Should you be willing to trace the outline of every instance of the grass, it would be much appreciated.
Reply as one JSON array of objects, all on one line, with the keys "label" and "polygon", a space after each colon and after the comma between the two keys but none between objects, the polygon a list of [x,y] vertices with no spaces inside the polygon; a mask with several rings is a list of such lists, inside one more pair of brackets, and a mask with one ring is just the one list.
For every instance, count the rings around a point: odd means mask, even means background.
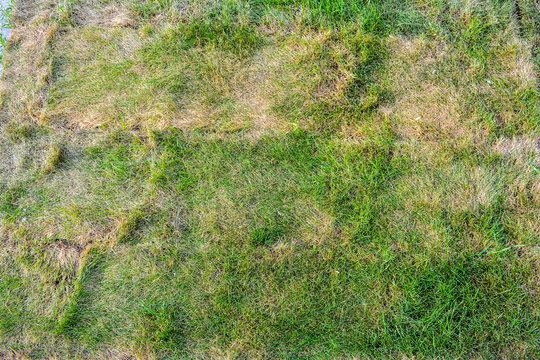
[{"label": "grass", "polygon": [[520,17],[515,17],[511,1],[290,1],[71,1],[35,0],[15,4],[12,20],[14,28],[5,52],[0,130],[0,358],[151,359],[368,359],[539,358],[540,183],[539,100],[535,3],[520,0]]},{"label": "grass", "polygon": [[[3,6],[0,12],[0,19],[2,23],[1,27],[0,25],[0,30],[4,31],[11,28],[10,18],[11,12],[12,10],[11,1],[9,2]],[[6,45],[7,41],[7,39],[3,32],[0,38],[0,45],[2,46],[2,50]]]}]

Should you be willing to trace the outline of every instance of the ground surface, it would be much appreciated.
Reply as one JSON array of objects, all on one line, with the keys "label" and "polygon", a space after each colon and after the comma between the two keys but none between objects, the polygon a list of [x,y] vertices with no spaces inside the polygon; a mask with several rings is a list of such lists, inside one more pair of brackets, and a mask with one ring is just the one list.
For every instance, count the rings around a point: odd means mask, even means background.
[{"label": "ground surface", "polygon": [[540,110],[539,93],[540,5],[534,0],[390,0],[378,1],[268,0],[138,1],[116,0],[17,0],[13,13],[13,29],[4,60],[0,120],[0,358],[63,359],[398,359],[531,359],[540,357]]}]

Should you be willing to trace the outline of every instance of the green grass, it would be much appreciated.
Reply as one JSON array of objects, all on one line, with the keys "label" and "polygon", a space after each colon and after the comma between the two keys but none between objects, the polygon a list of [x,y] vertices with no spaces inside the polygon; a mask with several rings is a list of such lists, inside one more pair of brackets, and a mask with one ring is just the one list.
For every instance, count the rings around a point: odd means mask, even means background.
[{"label": "green grass", "polygon": [[99,2],[36,0],[14,10],[15,36],[7,45],[0,121],[0,357],[79,359],[119,358],[162,359],[445,359],[540,358],[539,268],[540,150],[538,142],[540,114],[535,3],[520,0],[523,16],[517,23],[510,1],[309,1],[132,1],[116,0]]},{"label": "green grass", "polygon": [[[477,353],[492,357],[506,347],[506,338],[532,345],[522,354],[533,354],[536,341],[535,299],[523,288],[525,280],[535,272],[530,263],[518,261],[514,250],[501,252],[508,242],[508,232],[500,222],[505,215],[497,200],[486,208],[468,212],[445,210],[439,232],[447,236],[448,255],[434,252],[423,244],[429,237],[419,229],[403,233],[391,231],[387,215],[404,205],[394,188],[407,173],[409,159],[391,156],[393,144],[380,141],[343,147],[330,140],[300,132],[278,139],[267,137],[254,143],[240,139],[206,140],[204,136],[172,132],[154,134],[154,146],[149,148],[136,138],[119,134],[90,149],[81,161],[90,179],[106,186],[100,190],[107,199],[98,210],[86,209],[83,216],[93,223],[104,222],[104,213],[118,211],[107,189],[128,191],[117,196],[120,202],[131,187],[152,184],[146,196],[151,206],[135,209],[117,232],[114,223],[104,224],[117,238],[120,254],[103,249],[91,252],[78,279],[66,278],[73,291],[68,302],[54,310],[60,317],[40,315],[29,331],[53,331],[91,349],[131,342],[173,356],[188,356],[193,350],[204,354],[216,346],[234,351],[278,357],[336,356],[355,353],[383,357],[406,353],[421,356],[465,356],[465,349],[475,348]],[[12,305],[2,327],[5,335],[12,334],[13,323],[25,319],[13,311],[24,303],[23,297]],[[474,233],[486,236],[493,251],[485,252],[475,242]],[[4,277],[3,285],[16,292],[21,274]],[[46,264],[32,260],[23,264],[44,273]],[[328,230],[320,222],[322,214],[332,219]],[[53,211],[41,206],[37,197],[36,209]],[[70,172],[67,164],[57,172]],[[19,202],[30,195],[21,193]],[[397,225],[404,229],[409,220]]]}]

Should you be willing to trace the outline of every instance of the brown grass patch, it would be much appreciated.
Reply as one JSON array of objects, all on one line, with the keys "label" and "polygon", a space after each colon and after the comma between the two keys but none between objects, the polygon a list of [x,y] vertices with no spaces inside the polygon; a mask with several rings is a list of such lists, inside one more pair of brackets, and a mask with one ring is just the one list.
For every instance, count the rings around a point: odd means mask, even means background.
[{"label": "brown grass patch", "polygon": [[537,171],[540,167],[540,151],[537,138],[528,136],[509,138],[501,138],[494,146],[495,153],[502,155],[505,162],[505,166],[509,172],[510,180],[509,185],[506,189],[507,193],[507,205],[513,208],[521,211],[525,211],[533,209],[540,209],[540,179]]},{"label": "brown grass patch", "polygon": [[336,232],[335,225],[335,220],[333,216],[327,212],[322,210],[315,204],[311,204],[309,200],[304,200],[298,207],[302,213],[298,218],[302,219],[299,231],[299,241],[312,245],[318,245],[334,241],[340,235]]},{"label": "brown grass patch", "polygon": [[462,121],[460,114],[460,100],[462,90],[439,76],[438,64],[445,58],[450,50],[444,43],[424,38],[418,38],[411,40],[399,37],[390,37],[388,44],[390,51],[389,61],[387,65],[388,73],[391,77],[389,82],[396,96],[396,102],[382,109],[384,113],[395,118],[397,130],[402,136],[414,140],[426,140],[433,143],[453,141],[464,142],[469,142],[481,135],[478,131],[470,128]]},{"label": "brown grass patch", "polygon": [[137,20],[131,9],[127,5],[127,3],[118,1],[108,2],[93,0],[86,0],[73,3],[73,9],[70,15],[70,20],[75,24],[79,26],[121,27],[129,27],[135,25]]},{"label": "brown grass patch", "polygon": [[42,122],[46,120],[42,109],[46,102],[51,71],[49,58],[52,40],[58,28],[54,23],[31,22],[13,29],[8,44],[9,51],[5,54],[3,78],[0,82],[0,95],[5,110],[11,118],[21,121],[27,119],[34,122]]},{"label": "brown grass patch", "polygon": [[[141,52],[148,42],[156,41],[156,36],[168,36],[175,31],[164,27],[154,27],[155,34],[151,37],[142,36],[136,29],[126,28],[104,29],[95,27],[84,27],[71,30],[57,44],[54,55],[67,57],[61,67],[58,82],[52,92],[53,101],[46,114],[58,124],[66,123],[69,127],[80,128],[104,127],[137,129],[149,127],[163,129],[171,126],[187,130],[202,129],[224,133],[242,132],[256,137],[265,132],[286,132],[298,127],[309,127],[309,108],[319,102],[345,102],[347,88],[354,79],[353,71],[359,59],[352,48],[335,40],[340,36],[337,31],[300,31],[284,35],[269,33],[268,43],[248,58],[241,59],[213,46],[188,49],[164,68],[156,68],[141,58]],[[171,91],[166,88],[172,78],[172,83],[186,81],[187,89]],[[358,33],[353,36],[361,38],[364,34]]]}]

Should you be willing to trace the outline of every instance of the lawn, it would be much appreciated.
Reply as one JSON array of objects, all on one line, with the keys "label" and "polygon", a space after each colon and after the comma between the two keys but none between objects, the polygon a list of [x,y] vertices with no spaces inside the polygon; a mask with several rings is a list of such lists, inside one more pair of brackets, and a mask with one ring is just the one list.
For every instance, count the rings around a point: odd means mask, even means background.
[{"label": "lawn", "polygon": [[540,359],[540,5],[535,0],[60,0],[15,0],[11,14],[12,31],[2,58],[4,69],[0,83],[0,359]]}]

